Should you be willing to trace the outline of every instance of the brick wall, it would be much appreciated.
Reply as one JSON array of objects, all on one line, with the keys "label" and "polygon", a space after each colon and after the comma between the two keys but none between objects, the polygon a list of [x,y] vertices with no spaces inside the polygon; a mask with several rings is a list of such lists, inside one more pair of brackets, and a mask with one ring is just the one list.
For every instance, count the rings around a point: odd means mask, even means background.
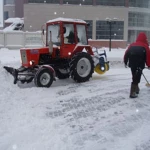
[{"label": "brick wall", "polygon": [[[109,40],[104,40],[106,41],[100,40],[89,40],[89,45],[91,45],[91,46],[100,48],[101,47],[109,47]],[[119,41],[115,40],[112,40],[111,43],[111,48],[126,48],[127,46],[127,41],[121,41],[117,40]]]}]

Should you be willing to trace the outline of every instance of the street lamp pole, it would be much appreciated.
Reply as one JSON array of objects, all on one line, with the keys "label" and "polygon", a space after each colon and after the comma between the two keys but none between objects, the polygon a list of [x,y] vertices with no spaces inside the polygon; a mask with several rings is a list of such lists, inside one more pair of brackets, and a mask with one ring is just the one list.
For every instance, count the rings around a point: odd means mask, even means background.
[{"label": "street lamp pole", "polygon": [[116,18],[113,19],[113,20],[109,18],[106,18],[107,23],[109,26],[109,32],[110,30],[109,35],[109,51],[111,51],[111,42],[112,38],[111,37],[112,23],[114,24],[116,21],[114,21],[118,19]]},{"label": "street lamp pole", "polygon": [[113,22],[109,21],[109,27],[110,31],[109,40],[109,51],[111,51],[111,32],[112,24],[111,23]]}]

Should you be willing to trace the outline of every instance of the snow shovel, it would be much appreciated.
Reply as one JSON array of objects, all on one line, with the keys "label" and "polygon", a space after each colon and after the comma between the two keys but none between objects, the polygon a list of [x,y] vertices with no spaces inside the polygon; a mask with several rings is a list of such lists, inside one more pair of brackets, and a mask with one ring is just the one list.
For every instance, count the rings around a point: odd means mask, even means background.
[{"label": "snow shovel", "polygon": [[147,87],[150,87],[150,84],[143,73],[142,74],[147,83],[146,84]]}]

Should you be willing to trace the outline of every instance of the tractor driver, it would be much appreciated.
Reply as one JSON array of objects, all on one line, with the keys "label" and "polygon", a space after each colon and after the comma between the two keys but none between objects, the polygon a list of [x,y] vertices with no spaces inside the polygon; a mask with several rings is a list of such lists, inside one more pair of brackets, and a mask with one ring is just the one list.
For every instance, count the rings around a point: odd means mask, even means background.
[{"label": "tractor driver", "polygon": [[70,31],[68,36],[66,38],[68,39],[68,43],[72,43],[71,44],[75,43],[74,35],[73,31]]},{"label": "tractor driver", "polygon": [[68,43],[72,44],[75,43],[74,35],[73,31],[70,30],[69,35],[65,37],[66,29],[66,27],[63,27],[64,39],[64,43]]},{"label": "tractor driver", "polygon": [[[64,43],[68,44],[72,44],[75,43],[74,35],[73,31],[70,31],[68,36],[65,36],[66,32],[66,27],[63,27],[63,31],[64,39]],[[59,33],[58,39],[60,39],[60,35]]]}]

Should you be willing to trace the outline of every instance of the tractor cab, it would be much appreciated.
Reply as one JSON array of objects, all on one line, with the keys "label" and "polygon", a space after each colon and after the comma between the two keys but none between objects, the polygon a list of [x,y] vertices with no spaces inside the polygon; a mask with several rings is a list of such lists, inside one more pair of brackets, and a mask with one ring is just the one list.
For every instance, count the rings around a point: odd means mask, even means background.
[{"label": "tractor cab", "polygon": [[[48,21],[46,24],[46,46],[49,46],[50,52],[50,53],[54,53],[52,52],[55,51],[53,47],[57,47],[57,55],[58,53],[61,58],[69,57],[75,49],[76,45],[88,45],[87,32],[87,24],[85,21],[78,19],[72,19],[59,18]],[[69,53],[70,55],[68,55]],[[91,52],[92,54],[92,51]]]},{"label": "tractor cab", "polygon": [[[83,45],[87,45],[87,37],[86,33],[87,23],[78,19],[74,20],[73,19],[67,20],[66,18],[66,20],[59,18],[56,20],[52,20],[48,22],[47,22],[46,26],[47,30],[47,34],[46,39],[47,45],[50,40],[52,40],[53,44],[57,46],[62,46],[68,44],[75,44],[79,43]],[[52,36],[50,34],[51,32]],[[52,37],[52,39],[49,38]]]}]

